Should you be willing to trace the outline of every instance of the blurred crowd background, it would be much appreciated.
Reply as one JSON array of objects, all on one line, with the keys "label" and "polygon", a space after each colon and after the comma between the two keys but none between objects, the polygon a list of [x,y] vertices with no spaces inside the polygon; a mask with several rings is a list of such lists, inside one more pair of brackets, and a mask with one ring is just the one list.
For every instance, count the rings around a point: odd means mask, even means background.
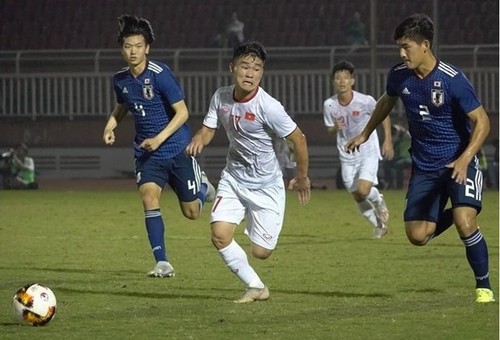
[{"label": "blurred crowd background", "polygon": [[[122,14],[132,14],[146,18],[152,23],[156,37],[151,54],[152,58],[168,63],[180,81],[191,113],[190,124],[194,131],[199,127],[213,91],[230,80],[227,67],[231,54],[230,48],[241,39],[261,41],[270,53],[262,86],[280,100],[308,137],[311,148],[311,177],[334,179],[338,164],[334,142],[327,134],[323,124],[322,101],[333,94],[329,76],[333,63],[341,59],[348,59],[356,65],[356,88],[377,98],[383,91],[388,68],[400,60],[393,38],[393,30],[404,17],[416,12],[423,12],[433,18],[436,28],[435,47],[438,57],[463,69],[471,80],[490,116],[493,127],[484,149],[485,161],[498,165],[499,51],[499,4],[497,0],[254,0],[84,0],[0,0],[0,137],[0,151],[5,151],[20,143],[28,145],[40,178],[96,178],[117,177],[129,174],[132,167],[130,147],[134,131],[132,119],[128,117],[120,127],[118,140],[112,150],[102,144],[102,129],[115,101],[111,82],[112,74],[124,66],[117,41],[117,18]],[[223,163],[227,142],[223,133],[219,133],[211,149],[199,160],[210,176],[217,176]],[[402,108],[399,104],[393,115],[395,124],[405,125]]]},{"label": "blurred crowd background", "polygon": [[438,10],[439,32],[438,40],[440,44],[456,45],[469,44],[498,44],[498,1],[494,0],[380,0],[374,1],[362,0],[246,0],[143,0],[139,1],[121,0],[92,0],[78,1],[56,0],[1,0],[0,7],[3,19],[0,25],[0,44],[3,50],[36,49],[97,49],[118,47],[114,38],[117,30],[116,18],[123,13],[135,14],[149,19],[153,24],[158,37],[154,47],[167,48],[190,48],[213,47],[217,34],[223,34],[233,12],[245,25],[245,39],[257,39],[267,46],[323,46],[347,44],[347,25],[357,11],[366,29],[366,36],[370,38],[370,3],[375,1],[377,23],[376,38],[378,44],[393,44],[392,34],[394,28],[404,16],[417,12],[433,14],[436,6]]}]

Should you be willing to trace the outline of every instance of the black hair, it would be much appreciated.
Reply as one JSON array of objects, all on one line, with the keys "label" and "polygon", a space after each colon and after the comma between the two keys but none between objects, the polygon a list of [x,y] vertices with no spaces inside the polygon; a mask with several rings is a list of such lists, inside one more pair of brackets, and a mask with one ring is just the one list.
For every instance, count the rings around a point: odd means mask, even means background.
[{"label": "black hair", "polygon": [[254,56],[260,58],[265,64],[267,53],[263,45],[256,41],[245,41],[236,46],[233,51],[233,61],[241,57],[246,56]]},{"label": "black hair", "polygon": [[143,18],[140,18],[136,16],[126,14],[122,15],[118,18],[119,27],[119,31],[118,35],[117,40],[122,45],[124,40],[127,36],[134,35],[142,35],[144,38],[147,44],[151,45],[155,39],[152,27],[149,21]]},{"label": "black hair", "polygon": [[433,39],[434,35],[434,26],[432,21],[428,15],[420,13],[416,13],[404,19],[396,28],[394,32],[394,41],[405,37],[415,41],[421,43],[425,40],[429,41],[432,48]]},{"label": "black hair", "polygon": [[352,76],[354,73],[355,69],[354,65],[350,62],[345,60],[342,60],[334,65],[332,71],[331,75],[332,77],[334,76],[336,72],[343,70],[349,71]]}]

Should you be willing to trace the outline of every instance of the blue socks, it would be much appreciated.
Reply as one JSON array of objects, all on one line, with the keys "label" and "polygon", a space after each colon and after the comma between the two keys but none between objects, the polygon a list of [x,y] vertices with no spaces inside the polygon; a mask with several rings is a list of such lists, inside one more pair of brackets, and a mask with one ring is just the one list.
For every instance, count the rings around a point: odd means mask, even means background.
[{"label": "blue socks", "polygon": [[168,261],[166,253],[165,243],[164,239],[164,235],[165,229],[161,214],[160,209],[156,209],[152,210],[145,210],[145,223],[148,236],[152,251],[155,258],[156,262],[161,261]]},{"label": "blue socks", "polygon": [[461,239],[465,246],[467,259],[474,273],[476,281],[476,288],[486,288],[491,289],[489,278],[488,259],[488,251],[486,243],[481,233],[478,229],[471,235],[465,238],[461,238]]},{"label": "blue socks", "polygon": [[[465,246],[467,260],[474,273],[476,282],[476,288],[486,288],[491,289],[489,277],[489,265],[487,244],[478,228],[473,234],[465,238],[461,238],[461,239]],[[443,210],[439,217],[434,234],[432,238],[436,237],[448,229],[453,223],[453,212],[451,208]]]},{"label": "blue socks", "polygon": [[208,185],[205,183],[201,183],[200,190],[198,194],[199,198],[202,202],[203,204],[206,200],[206,197],[208,189]]}]

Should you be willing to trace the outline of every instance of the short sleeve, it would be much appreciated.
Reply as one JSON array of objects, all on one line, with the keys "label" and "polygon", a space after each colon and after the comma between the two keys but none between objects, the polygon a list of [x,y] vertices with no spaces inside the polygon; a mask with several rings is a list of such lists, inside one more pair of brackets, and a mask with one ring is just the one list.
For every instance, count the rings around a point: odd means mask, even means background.
[{"label": "short sleeve", "polygon": [[214,93],[214,94],[211,99],[211,100],[208,111],[204,119],[203,124],[205,126],[209,128],[215,129],[218,128],[219,124],[217,112],[219,106],[220,98],[219,100],[219,95],[220,91],[219,90]]},{"label": "short sleeve", "polygon": [[389,72],[387,79],[386,88],[386,92],[388,96],[393,97],[398,97],[398,95],[396,87],[396,78],[395,74],[394,69],[391,69]]},{"label": "short sleeve", "polygon": [[336,126],[334,121],[333,116],[331,113],[331,109],[332,105],[331,104],[331,100],[325,100],[323,104],[323,111],[324,125],[329,128]]},{"label": "short sleeve", "polygon": [[159,88],[159,90],[163,98],[171,105],[176,103],[184,99],[184,94],[177,80],[172,73],[168,67],[156,76],[156,82]]},{"label": "short sleeve", "polygon": [[470,82],[463,73],[460,73],[453,78],[453,82],[451,87],[452,95],[458,105],[465,114],[467,114],[479,107],[481,104],[473,87]]},{"label": "short sleeve", "polygon": [[286,112],[282,104],[277,101],[273,103],[268,103],[266,110],[268,114],[265,115],[266,119],[266,123],[279,137],[284,138],[291,134],[298,126]]}]

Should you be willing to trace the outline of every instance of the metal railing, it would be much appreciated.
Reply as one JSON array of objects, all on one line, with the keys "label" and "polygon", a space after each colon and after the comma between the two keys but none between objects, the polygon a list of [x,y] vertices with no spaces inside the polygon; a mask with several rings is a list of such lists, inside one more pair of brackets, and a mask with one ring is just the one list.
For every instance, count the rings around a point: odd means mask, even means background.
[{"label": "metal railing", "polygon": [[[42,117],[66,117],[70,119],[81,116],[107,116],[113,109],[115,97],[112,84],[112,74],[105,73],[99,74],[77,73],[73,74],[40,74],[18,75],[0,75],[0,117],[28,117],[35,119]],[[303,71],[267,71],[263,79],[262,87],[281,102],[291,115],[313,114],[321,114],[323,101],[333,94],[328,70]],[[230,84],[231,79],[227,72],[201,73],[178,72],[177,76],[185,92],[187,105],[193,115],[205,114],[213,93],[218,87]],[[465,70],[474,85],[486,111],[498,112],[499,75],[498,69],[488,68]],[[371,74],[370,70],[357,70],[357,89],[368,94]],[[377,70],[376,88],[374,93],[383,93],[386,76],[386,70]]]},{"label": "metal railing", "polygon": [[[66,117],[70,119],[83,116],[107,116],[113,109],[115,96],[113,92],[112,74],[124,64],[117,50],[75,51],[34,51],[0,52],[0,117],[27,117],[34,119],[41,117]],[[279,100],[291,115],[322,114],[322,102],[333,94],[329,74],[333,63],[342,58],[353,60],[358,67],[356,74],[356,90],[378,97],[384,91],[388,67],[400,60],[392,47],[380,46],[377,53],[377,70],[370,70],[368,49],[363,49],[351,55],[342,48],[269,48],[269,60],[262,84],[264,89]],[[154,52],[154,59],[165,61],[171,65],[186,94],[186,101],[192,114],[201,115],[205,113],[213,93],[217,88],[231,83],[231,77],[227,69],[230,59],[230,51],[223,49],[187,49],[183,50],[159,50]],[[468,66],[462,68],[476,88],[484,107],[490,112],[498,112],[499,96],[498,45],[440,47],[440,53],[450,59],[452,63],[459,58]],[[396,109],[401,110],[401,103]]]},{"label": "metal railing", "polygon": [[[15,74],[56,72],[54,73],[83,72],[99,73],[104,72],[114,72],[123,66],[123,60],[119,49],[99,49],[97,50],[36,50],[0,51],[0,74],[15,73]],[[352,60],[358,68],[369,68],[372,56],[370,46],[360,46],[354,53],[350,46],[320,46],[316,47],[268,47],[268,63],[271,70],[299,69],[331,69],[334,63],[342,59]],[[151,54],[152,58],[166,62],[176,72],[206,71],[221,72],[226,71],[232,55],[231,49],[210,48],[153,49]],[[441,45],[436,53],[439,58],[463,68],[498,67],[499,44],[485,44],[483,45]],[[375,50],[376,65],[381,68],[387,68],[400,61],[395,45],[378,45]]]}]

